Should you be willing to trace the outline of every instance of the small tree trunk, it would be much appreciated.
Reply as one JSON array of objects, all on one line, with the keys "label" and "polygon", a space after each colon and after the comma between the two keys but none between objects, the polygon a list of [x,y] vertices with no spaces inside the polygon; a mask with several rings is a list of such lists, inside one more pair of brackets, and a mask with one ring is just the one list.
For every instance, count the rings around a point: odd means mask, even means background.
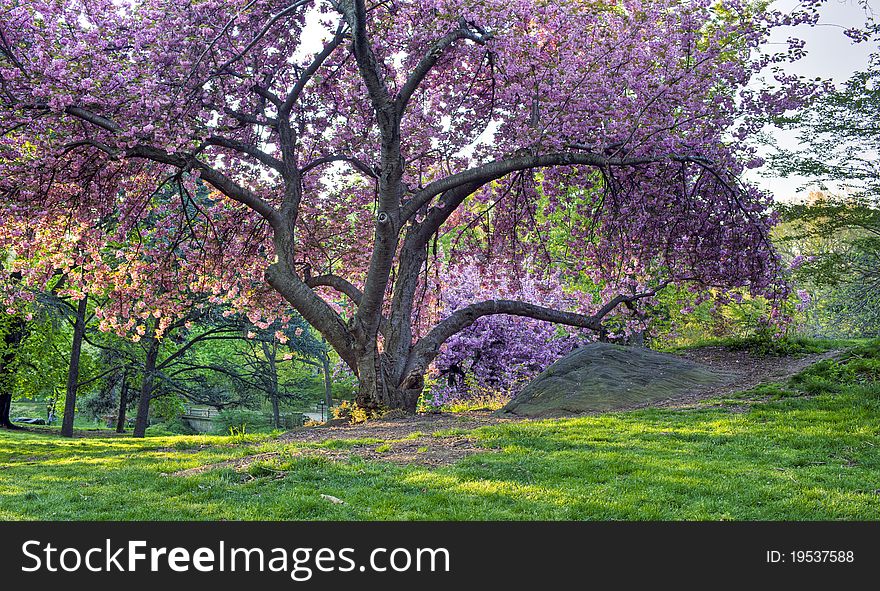
[{"label": "small tree trunk", "polygon": [[280,428],[280,411],[277,368],[274,348],[265,341],[261,343],[263,352],[269,369],[270,391],[269,396],[273,411],[273,425],[276,429]]},{"label": "small tree trunk", "polygon": [[273,411],[273,424],[276,429],[280,428],[280,409],[279,404],[278,395],[277,391],[273,391],[271,395],[271,400]]},{"label": "small tree trunk", "polygon": [[4,350],[0,358],[0,426],[12,430],[18,430],[22,428],[13,424],[10,417],[12,397],[10,381],[13,375],[16,356],[21,342],[25,339],[26,323],[20,318],[14,318],[4,338]]},{"label": "small tree trunk", "polygon": [[4,427],[8,429],[22,429],[11,422],[10,416],[12,396],[10,393],[0,394],[0,427]]},{"label": "small tree trunk", "polygon": [[325,352],[322,356],[324,388],[324,394],[325,404],[327,411],[327,416],[329,417],[333,402],[332,395],[332,385],[329,360],[329,356]]},{"label": "small tree trunk", "polygon": [[116,427],[116,433],[125,433],[125,426],[128,398],[128,387],[127,380],[128,376],[127,371],[123,373],[120,390],[120,401],[118,411]]},{"label": "small tree trunk", "polygon": [[152,334],[149,338],[147,351],[136,420],[133,435],[135,437],[141,438],[145,436],[145,432],[148,425],[149,413],[149,407],[153,391],[154,376],[159,349],[159,342]]},{"label": "small tree trunk", "polygon": [[73,433],[81,356],[82,343],[85,330],[85,318],[87,311],[87,298],[85,295],[78,303],[75,320],[70,362],[66,388],[65,406],[61,431],[63,437],[73,437]]}]

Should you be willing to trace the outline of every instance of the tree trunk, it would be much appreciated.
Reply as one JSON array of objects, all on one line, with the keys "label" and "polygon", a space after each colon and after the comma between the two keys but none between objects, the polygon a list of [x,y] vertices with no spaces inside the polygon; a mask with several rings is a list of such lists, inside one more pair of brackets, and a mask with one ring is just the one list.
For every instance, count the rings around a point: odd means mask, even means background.
[{"label": "tree trunk", "polygon": [[382,368],[394,365],[380,355],[362,357],[358,364],[359,371],[358,376],[359,386],[356,402],[358,406],[374,413],[383,410],[400,409],[412,414],[416,412],[419,398],[422,392],[423,383],[400,385]]},{"label": "tree trunk", "polygon": [[13,430],[23,429],[12,423],[10,418],[12,395],[10,381],[14,372],[14,364],[19,346],[25,337],[26,325],[22,318],[12,318],[11,324],[4,338],[4,349],[0,359],[0,426]]},{"label": "tree trunk", "polygon": [[16,430],[22,428],[13,424],[10,419],[10,414],[12,397],[11,393],[0,394],[0,427]]},{"label": "tree trunk", "polygon": [[269,396],[273,411],[273,425],[276,429],[280,428],[280,412],[277,368],[275,360],[275,350],[265,341],[261,343],[263,352],[269,368],[270,390]]},{"label": "tree trunk", "polygon": [[279,404],[278,395],[277,391],[273,391],[271,396],[271,400],[273,412],[273,425],[276,429],[280,428],[280,411]]},{"label": "tree trunk", "polygon": [[323,375],[324,383],[324,394],[325,404],[327,411],[327,416],[329,419],[333,401],[332,396],[332,385],[329,360],[329,356],[325,352],[322,356]]},{"label": "tree trunk", "polygon": [[140,438],[144,437],[146,429],[148,425],[149,413],[149,407],[153,391],[154,376],[159,349],[159,342],[154,335],[150,335],[148,342],[140,395],[135,426],[132,436]]},{"label": "tree trunk", "polygon": [[125,433],[125,428],[126,417],[128,398],[128,387],[127,380],[128,376],[127,371],[123,373],[120,389],[120,400],[117,417],[116,430],[117,433]]},{"label": "tree trunk", "polygon": [[73,437],[74,424],[80,365],[83,336],[85,331],[85,319],[88,303],[87,296],[83,296],[79,301],[76,312],[72,346],[66,390],[65,406],[61,431],[61,435],[65,437]]}]

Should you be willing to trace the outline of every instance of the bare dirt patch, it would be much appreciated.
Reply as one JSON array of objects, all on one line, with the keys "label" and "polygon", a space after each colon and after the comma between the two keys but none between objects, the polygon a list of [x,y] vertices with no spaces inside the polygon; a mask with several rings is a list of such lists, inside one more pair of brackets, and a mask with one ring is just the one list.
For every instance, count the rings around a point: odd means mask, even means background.
[{"label": "bare dirt patch", "polygon": [[398,441],[388,442],[379,445],[357,446],[349,451],[367,460],[391,462],[398,464],[411,464],[437,467],[452,464],[472,454],[489,451],[481,447],[470,437],[464,435],[447,437],[421,437]]},{"label": "bare dirt patch", "polygon": [[496,417],[492,411],[471,411],[460,413],[426,413],[390,419],[377,419],[358,424],[332,421],[322,426],[297,428],[280,436],[281,441],[318,443],[331,440],[344,439],[348,440],[355,439],[399,440],[426,436],[439,435],[430,439],[443,439],[446,434],[452,435],[464,431],[469,431],[482,426],[504,422],[508,422],[513,419]]},{"label": "bare dirt patch", "polygon": [[[493,416],[492,411],[474,411],[459,414],[439,414],[429,413],[392,419],[379,419],[359,424],[332,421],[322,426],[297,428],[280,436],[277,441],[284,443],[313,445],[333,441],[356,441],[353,445],[341,449],[329,447],[302,447],[283,452],[283,457],[321,457],[341,462],[354,455],[367,460],[435,467],[450,465],[472,454],[489,451],[479,446],[468,433],[475,428],[512,420]],[[173,476],[192,476],[215,469],[230,468],[243,473],[252,464],[281,456],[282,452],[268,452],[175,472]],[[374,440],[359,444],[358,440]]]}]

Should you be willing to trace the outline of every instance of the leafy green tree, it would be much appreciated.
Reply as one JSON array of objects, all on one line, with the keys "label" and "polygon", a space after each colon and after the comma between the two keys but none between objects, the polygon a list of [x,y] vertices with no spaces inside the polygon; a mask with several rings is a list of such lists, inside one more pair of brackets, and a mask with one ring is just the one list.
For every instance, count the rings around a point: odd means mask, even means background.
[{"label": "leafy green tree", "polygon": [[167,386],[179,392],[191,401],[212,406],[221,410],[230,407],[253,407],[257,397],[263,398],[271,404],[274,426],[280,426],[280,412],[283,402],[304,402],[310,389],[310,376],[296,369],[305,365],[325,370],[325,393],[328,389],[329,367],[325,368],[324,360],[329,361],[328,345],[316,337],[313,331],[301,317],[295,316],[287,325],[277,322],[260,327],[256,326],[240,315],[224,315],[220,313],[215,316],[212,326],[232,327],[237,337],[222,344],[203,349],[176,361],[174,367],[160,374]]},{"label": "leafy green tree", "polygon": [[880,81],[880,53],[870,56],[868,69],[855,74],[838,90],[823,95],[796,116],[777,120],[779,127],[798,131],[799,149],[793,150],[778,149],[769,159],[775,172],[784,177],[795,175],[805,177],[825,191],[847,196],[849,200],[865,204],[876,203],[880,193]]},{"label": "leafy green tree", "polygon": [[807,311],[810,330],[819,335],[850,336],[875,336],[880,334],[880,210],[865,198],[856,199],[824,196],[810,203],[789,205],[781,208],[785,221],[780,227],[779,245],[790,255],[795,279],[804,292],[809,292],[812,302]]},{"label": "leafy green tree", "polygon": [[880,53],[871,56],[868,68],[855,74],[838,90],[824,95],[796,117],[778,122],[782,127],[798,130],[801,148],[797,150],[780,150],[770,158],[774,168],[781,176],[802,175],[825,191],[813,194],[808,202],[779,207],[785,223],[780,244],[789,251],[795,276],[813,295],[814,327],[831,331],[868,336],[880,334],[880,180]]}]

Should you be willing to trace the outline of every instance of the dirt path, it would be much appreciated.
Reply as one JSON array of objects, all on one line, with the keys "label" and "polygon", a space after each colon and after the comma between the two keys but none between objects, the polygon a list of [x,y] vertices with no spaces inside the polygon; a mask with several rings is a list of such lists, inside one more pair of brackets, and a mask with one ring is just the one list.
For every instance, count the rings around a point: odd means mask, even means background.
[{"label": "dirt path", "polygon": [[723,347],[704,347],[685,352],[680,356],[732,374],[730,380],[718,385],[673,398],[619,409],[626,410],[648,407],[675,408],[699,405],[706,400],[751,389],[763,383],[783,381],[795,375],[817,362],[838,357],[844,351],[838,350],[800,356],[758,356],[745,351],[730,350]]},{"label": "dirt path", "polygon": [[[527,420],[516,417],[499,417],[489,410],[460,413],[422,414],[391,419],[379,419],[356,425],[334,421],[322,426],[295,429],[278,437],[279,442],[293,444],[318,444],[333,440],[365,440],[345,449],[335,449],[307,447],[285,452],[285,457],[318,456],[341,461],[353,454],[369,460],[429,466],[449,465],[471,454],[485,452],[470,434],[473,429],[488,425]],[[785,380],[817,362],[838,356],[841,350],[796,357],[759,357],[744,351],[735,351],[720,347],[705,347],[687,352],[681,356],[729,373],[732,379],[722,385],[693,392],[671,399],[617,409],[615,412],[647,407],[692,408],[710,399],[752,388],[762,383]],[[270,452],[177,472],[174,476],[190,476],[217,468],[232,468],[242,471],[255,462],[280,456],[280,452]]]}]

